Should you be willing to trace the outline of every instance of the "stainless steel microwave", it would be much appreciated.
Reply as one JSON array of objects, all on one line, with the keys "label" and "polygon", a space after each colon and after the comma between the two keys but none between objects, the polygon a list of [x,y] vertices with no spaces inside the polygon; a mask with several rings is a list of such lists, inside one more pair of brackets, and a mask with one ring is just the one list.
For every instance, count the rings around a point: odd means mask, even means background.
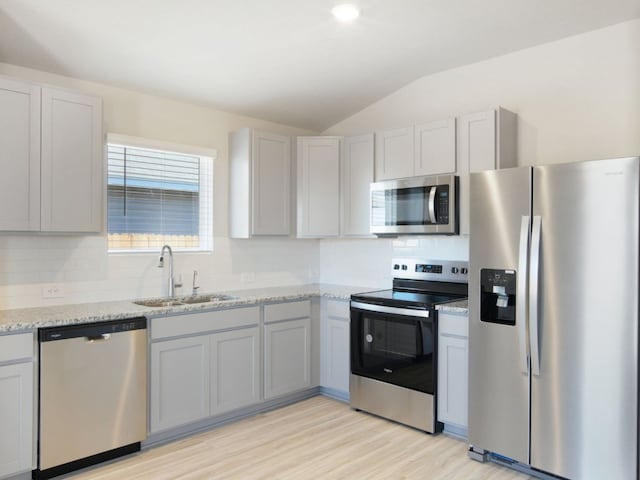
[{"label": "stainless steel microwave", "polygon": [[458,200],[459,178],[453,175],[415,177],[372,183],[370,188],[371,198],[371,206],[370,229],[371,233],[380,236],[416,235],[433,234],[447,234],[452,235],[458,233]]}]

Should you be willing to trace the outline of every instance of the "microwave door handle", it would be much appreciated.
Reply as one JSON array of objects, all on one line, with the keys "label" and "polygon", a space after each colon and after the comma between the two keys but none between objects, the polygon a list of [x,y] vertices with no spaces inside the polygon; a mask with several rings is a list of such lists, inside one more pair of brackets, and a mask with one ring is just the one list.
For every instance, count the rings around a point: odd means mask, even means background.
[{"label": "microwave door handle", "polygon": [[430,187],[430,192],[428,198],[428,207],[429,219],[431,224],[436,224],[437,222],[435,210],[435,200],[437,187],[435,186]]},{"label": "microwave door handle", "polygon": [[536,376],[540,375],[539,333],[539,272],[540,256],[541,234],[541,216],[534,216],[533,220],[532,229],[531,248],[529,278],[529,330],[531,354],[531,362],[532,374]]},{"label": "microwave door handle", "polygon": [[518,326],[518,333],[520,356],[520,366],[522,373],[528,374],[529,370],[529,364],[528,360],[529,354],[527,338],[527,304],[526,300],[527,296],[527,271],[529,242],[530,220],[530,216],[522,216],[521,223],[519,247],[518,274],[517,275],[516,319]]}]

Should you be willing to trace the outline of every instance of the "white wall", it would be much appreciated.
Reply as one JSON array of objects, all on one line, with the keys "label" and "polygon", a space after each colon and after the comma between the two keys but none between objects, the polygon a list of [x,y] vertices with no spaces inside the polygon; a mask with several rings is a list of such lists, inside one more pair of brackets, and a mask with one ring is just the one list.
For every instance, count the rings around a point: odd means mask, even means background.
[{"label": "white wall", "polygon": [[[231,240],[227,237],[228,162],[227,151],[227,135],[234,129],[249,126],[286,134],[308,134],[312,132],[227,113],[210,108],[173,100],[0,63],[0,74],[75,89],[102,97],[104,113],[105,133],[115,133],[217,150],[218,156],[214,166],[214,254],[175,254],[175,271],[183,277],[186,292],[190,292],[192,271],[197,268],[202,292],[226,289],[306,283],[317,279],[319,252],[318,241],[299,241],[291,239]],[[142,255],[107,255],[106,235],[86,236],[68,236],[0,234],[0,309],[78,302],[121,299],[160,295],[165,285],[167,269],[156,268],[159,253]],[[63,298],[43,299],[43,286],[52,283],[60,284],[63,292]]]},{"label": "white wall", "polygon": [[[501,105],[519,114],[519,155],[521,164],[540,164],[640,154],[640,19],[474,64],[422,78],[328,129],[325,134],[349,135],[420,123]],[[227,133],[235,128],[251,126],[289,134],[313,133],[230,114],[205,107],[45,73],[0,63],[0,74],[74,88],[103,97],[106,131],[219,150],[215,168],[215,251],[212,255],[176,254],[176,270],[189,284],[192,269],[199,269],[202,291],[235,288],[304,283],[319,279],[325,282],[385,288],[390,285],[390,262],[394,256],[465,259],[469,253],[467,237],[437,237],[367,240],[315,240],[272,239],[244,241],[227,239]],[[161,270],[156,268],[157,255],[107,255],[105,236],[45,236],[0,234],[0,309],[61,303],[119,299],[159,295],[164,284]],[[44,284],[62,284],[65,298],[46,300],[41,297]]]},{"label": "white wall", "polygon": [[[502,106],[518,114],[518,145],[519,164],[526,165],[557,163],[640,154],[640,19],[638,19],[492,59],[421,78],[323,132],[332,135],[352,135],[432,121]],[[417,246],[409,251],[389,239],[321,242],[321,280],[325,282],[385,287],[389,285],[389,271],[392,257],[409,254],[437,259],[468,259],[468,238],[430,237],[418,240]]]}]

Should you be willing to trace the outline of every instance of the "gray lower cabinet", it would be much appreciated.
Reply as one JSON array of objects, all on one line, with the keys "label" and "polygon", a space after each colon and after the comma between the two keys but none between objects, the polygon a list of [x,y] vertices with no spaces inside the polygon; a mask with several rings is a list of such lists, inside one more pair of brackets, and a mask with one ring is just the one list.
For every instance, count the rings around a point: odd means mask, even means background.
[{"label": "gray lower cabinet", "polygon": [[156,432],[205,418],[209,415],[209,406],[211,378],[209,357],[210,353],[210,335],[201,335],[193,337],[160,342],[151,344],[150,408],[151,418],[150,432]]},{"label": "gray lower cabinet", "polygon": [[151,320],[150,401],[150,433],[155,433],[201,420],[228,411],[243,407],[260,401],[260,343],[259,338],[260,306],[155,318]]},{"label": "gray lower cabinet", "polygon": [[211,349],[210,358],[211,384],[210,414],[214,415],[256,403],[260,401],[260,362],[259,349],[260,339],[258,326],[250,328],[245,328],[211,335],[210,340]]},{"label": "gray lower cabinet", "polygon": [[468,410],[468,314],[458,313],[439,312],[438,321],[438,420],[448,426],[453,426],[462,435],[466,434],[468,422],[467,418]]},{"label": "gray lower cabinet", "polygon": [[33,469],[33,454],[34,380],[33,350],[34,346],[33,333],[0,336],[0,478]]},{"label": "gray lower cabinet", "polygon": [[350,353],[349,341],[350,335],[350,314],[349,301],[323,299],[321,326],[321,385],[329,394],[347,399],[349,395]]},{"label": "gray lower cabinet", "polygon": [[264,306],[264,400],[269,399],[307,388],[311,386],[311,336],[310,300],[269,305]]}]

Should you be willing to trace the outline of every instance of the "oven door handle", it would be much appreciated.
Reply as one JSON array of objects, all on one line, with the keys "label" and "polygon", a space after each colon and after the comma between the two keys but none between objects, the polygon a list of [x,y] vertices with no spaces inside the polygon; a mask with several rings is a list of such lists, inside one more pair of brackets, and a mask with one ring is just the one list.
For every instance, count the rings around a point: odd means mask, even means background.
[{"label": "oven door handle", "polygon": [[353,308],[380,313],[384,313],[407,316],[415,317],[430,318],[430,310],[419,310],[378,305],[351,301],[351,307]]}]

